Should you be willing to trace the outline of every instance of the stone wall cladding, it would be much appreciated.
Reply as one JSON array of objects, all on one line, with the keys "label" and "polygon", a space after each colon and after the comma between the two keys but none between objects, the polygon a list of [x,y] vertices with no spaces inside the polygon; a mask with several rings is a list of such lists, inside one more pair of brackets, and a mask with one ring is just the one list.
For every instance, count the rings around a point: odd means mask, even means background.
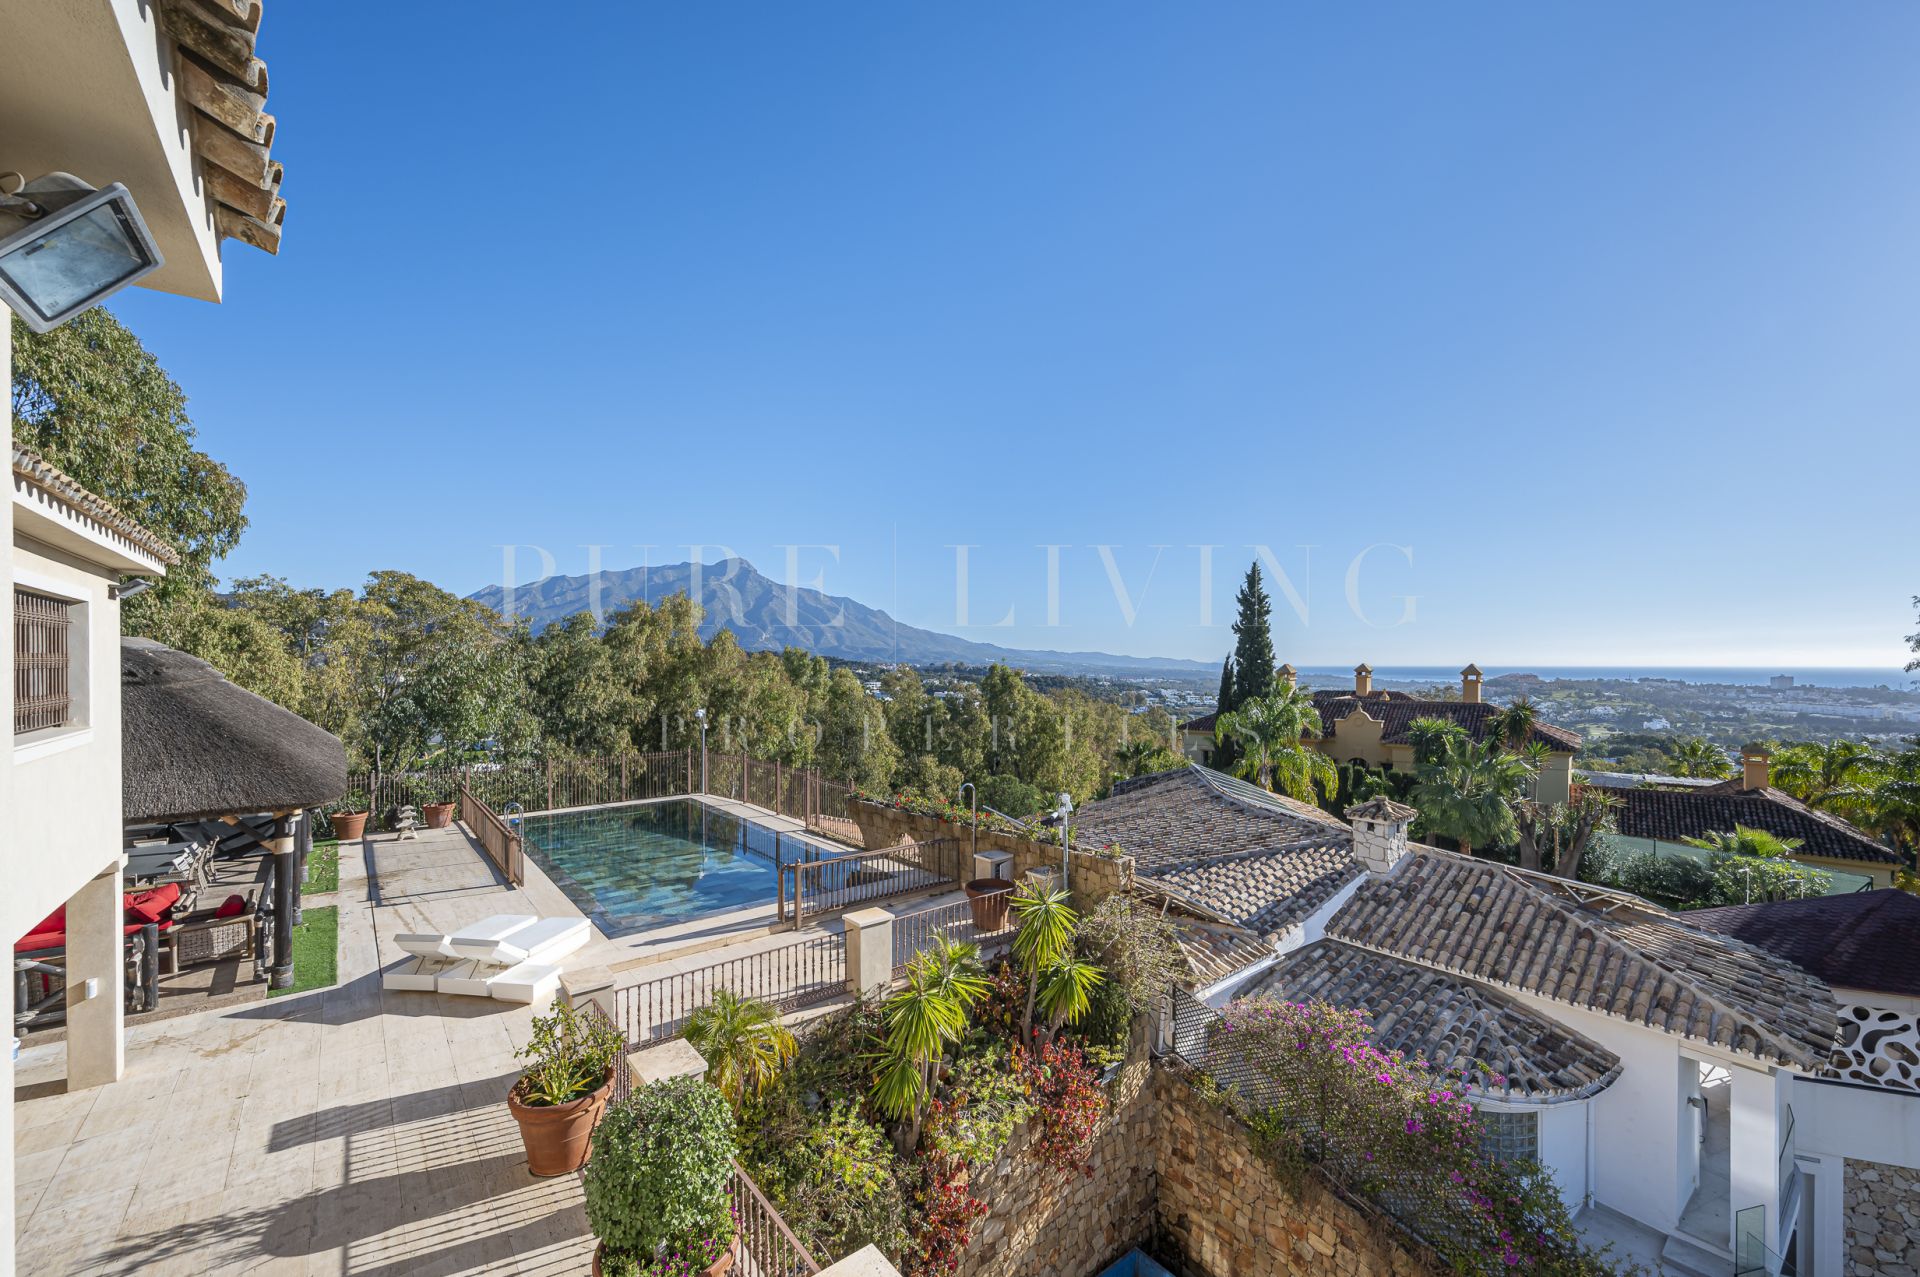
[{"label": "stone wall cladding", "polygon": [[1026,1156],[1030,1131],[1020,1131],[994,1166],[977,1172],[970,1190],[990,1206],[958,1270],[959,1277],[1089,1277],[1134,1246],[1145,1246],[1183,1277],[1287,1277],[1329,1273],[1342,1277],[1438,1277],[1446,1268],[1379,1213],[1347,1201],[1322,1184],[1310,1183],[1296,1196],[1283,1187],[1255,1152],[1243,1125],[1201,1098],[1181,1071],[1147,1061],[1137,1049],[1112,1085],[1111,1107],[1096,1141],[1090,1177],[1062,1177]]},{"label": "stone wall cladding", "polygon": [[978,1173],[969,1190],[990,1206],[961,1262],[960,1277],[1085,1277],[1150,1237],[1154,1223],[1157,1104],[1154,1069],[1142,1050],[1136,1050],[1109,1087],[1110,1106],[1095,1140],[1089,1176],[1065,1175],[1047,1169],[1027,1154],[1034,1133],[1030,1125],[1017,1133],[994,1166]]},{"label": "stone wall cladding", "polygon": [[1413,1243],[1396,1223],[1370,1208],[1347,1201],[1322,1182],[1310,1180],[1297,1195],[1285,1188],[1254,1150],[1243,1125],[1202,1098],[1180,1072],[1164,1067],[1155,1069],[1158,1187],[1156,1249],[1162,1260],[1184,1277],[1290,1277],[1295,1274],[1337,1274],[1341,1277],[1436,1277],[1447,1270],[1432,1253]]},{"label": "stone wall cladding", "polygon": [[1920,1171],[1864,1160],[1847,1159],[1844,1168],[1844,1197],[1846,1270],[1850,1277],[1920,1277]]}]

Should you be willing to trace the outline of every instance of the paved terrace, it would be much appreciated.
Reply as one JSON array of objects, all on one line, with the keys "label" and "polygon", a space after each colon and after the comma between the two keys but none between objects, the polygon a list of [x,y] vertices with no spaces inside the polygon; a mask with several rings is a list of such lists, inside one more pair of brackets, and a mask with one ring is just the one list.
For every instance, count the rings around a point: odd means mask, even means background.
[{"label": "paved terrace", "polygon": [[[22,1051],[16,1073],[17,1256],[21,1273],[147,1274],[257,1273],[386,1275],[585,1273],[592,1246],[576,1177],[533,1180],[505,1102],[533,1010],[492,1000],[381,990],[379,972],[399,958],[389,939],[399,932],[446,931],[496,911],[579,916],[579,912],[530,860],[524,887],[509,890],[458,826],[403,841],[385,834],[343,848],[338,895],[309,897],[309,905],[340,905],[340,982],[330,989],[128,1027],[125,1077],[113,1086],[65,1094],[63,1044],[36,1044]],[[564,964],[571,977],[604,968],[620,984],[792,942],[764,916],[675,927],[674,943],[697,948],[663,960],[658,935],[612,941],[601,935]],[[907,910],[937,902],[920,896],[895,905]]]}]

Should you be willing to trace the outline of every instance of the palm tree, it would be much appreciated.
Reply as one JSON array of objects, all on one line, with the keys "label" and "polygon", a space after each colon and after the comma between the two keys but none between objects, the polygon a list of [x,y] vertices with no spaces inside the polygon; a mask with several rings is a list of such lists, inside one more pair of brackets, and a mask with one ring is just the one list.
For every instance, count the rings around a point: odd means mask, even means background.
[{"label": "palm tree", "polygon": [[1406,729],[1406,736],[1412,748],[1416,765],[1429,765],[1439,762],[1445,755],[1451,743],[1464,737],[1465,733],[1457,724],[1449,720],[1435,717],[1422,717],[1411,720]]},{"label": "palm tree", "polygon": [[1915,848],[1920,846],[1920,743],[1891,758],[1866,803],[1865,817],[1872,828],[1895,849],[1904,851],[1910,858]]},{"label": "palm tree", "polygon": [[1733,765],[1724,750],[1701,737],[1696,736],[1675,741],[1669,749],[1673,774],[1688,777],[1717,779],[1725,779],[1733,774]]},{"label": "palm tree", "polygon": [[1028,987],[1022,1024],[1032,1024],[1034,1006],[1041,974],[1061,962],[1069,953],[1078,916],[1069,903],[1069,894],[1063,890],[1042,887],[1030,881],[1019,888],[1010,904],[1019,922],[1012,947],[1016,965],[1028,974]]},{"label": "palm tree", "polygon": [[1487,722],[1494,736],[1503,742],[1509,750],[1517,752],[1524,748],[1531,739],[1538,717],[1536,709],[1529,699],[1523,696],[1502,709]]},{"label": "palm tree", "polygon": [[1779,837],[1767,831],[1736,824],[1733,832],[1710,832],[1699,838],[1686,837],[1680,840],[1685,844],[1718,853],[1739,855],[1767,859],[1787,858],[1802,845],[1802,840]]},{"label": "palm tree", "polygon": [[917,1147],[926,1106],[948,1043],[959,1040],[966,1031],[968,1007],[987,991],[985,980],[967,969],[978,964],[977,952],[972,945],[945,942],[934,950],[918,953],[909,961],[904,987],[889,997],[881,1007],[886,1046],[879,1054],[872,1096],[879,1110],[892,1120],[906,1122],[899,1136],[903,1155]]},{"label": "palm tree", "polygon": [[781,1024],[777,1011],[765,1004],[720,988],[709,1005],[693,1012],[688,1019],[684,1037],[707,1062],[707,1079],[722,1092],[736,1109],[748,1098],[759,1095],[797,1051],[794,1036]]},{"label": "palm tree", "polygon": [[1038,997],[1039,1008],[1046,1018],[1046,1029],[1049,1036],[1063,1024],[1077,1024],[1091,1006],[1091,993],[1103,982],[1104,976],[1097,965],[1070,954],[1047,969],[1040,982]]},{"label": "palm tree", "polygon": [[1774,754],[1771,771],[1773,784],[1813,808],[1857,812],[1865,808],[1878,778],[1888,771],[1889,761],[1871,747],[1858,741],[1837,740],[1823,743],[1801,743],[1785,746]]},{"label": "palm tree", "polygon": [[1338,772],[1326,756],[1302,744],[1303,739],[1318,736],[1323,722],[1309,692],[1284,684],[1265,697],[1255,698],[1216,719],[1216,741],[1237,746],[1233,773],[1271,791],[1277,789],[1299,800],[1314,801],[1316,781],[1330,788],[1338,784]]},{"label": "palm tree", "polygon": [[1503,845],[1517,840],[1518,832],[1511,804],[1526,792],[1534,774],[1522,757],[1505,752],[1490,742],[1485,748],[1463,738],[1450,741],[1441,760],[1421,767],[1413,796],[1423,823],[1431,832],[1457,840],[1462,853],[1470,855],[1474,846]]}]

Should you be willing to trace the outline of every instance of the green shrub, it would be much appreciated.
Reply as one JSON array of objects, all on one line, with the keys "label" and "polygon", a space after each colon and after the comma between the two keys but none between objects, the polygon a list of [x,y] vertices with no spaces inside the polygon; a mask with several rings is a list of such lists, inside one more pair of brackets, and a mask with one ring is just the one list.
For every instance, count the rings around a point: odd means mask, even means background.
[{"label": "green shrub", "polygon": [[593,1134],[593,1153],[585,1172],[585,1206],[591,1230],[605,1245],[608,1258],[629,1272],[678,1272],[705,1256],[708,1263],[733,1239],[734,1225],[726,1192],[736,1148],[732,1113],[724,1097],[704,1080],[683,1077],[650,1084],[608,1111]]},{"label": "green shrub", "polygon": [[754,1115],[761,1124],[749,1135],[746,1156],[754,1176],[796,1235],[817,1255],[845,1255],[872,1243],[888,1254],[898,1254],[907,1237],[906,1200],[901,1167],[883,1130],[862,1116],[855,1103],[840,1099],[816,1114],[797,1106],[770,1112],[764,1105]]},{"label": "green shrub", "polygon": [[978,783],[978,795],[981,806],[991,808],[1011,817],[1024,818],[1051,808],[1049,797],[1038,787],[1010,776],[996,775]]}]

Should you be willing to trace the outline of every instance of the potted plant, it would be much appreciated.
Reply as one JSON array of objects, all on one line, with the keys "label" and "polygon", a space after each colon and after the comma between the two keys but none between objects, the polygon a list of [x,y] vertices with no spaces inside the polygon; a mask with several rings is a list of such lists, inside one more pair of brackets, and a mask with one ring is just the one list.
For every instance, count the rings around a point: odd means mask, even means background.
[{"label": "potted plant", "polygon": [[1005,924],[1013,886],[1011,881],[995,878],[982,878],[966,882],[965,888],[974,925],[981,931],[999,931]]},{"label": "potted plant", "polygon": [[556,1002],[547,1015],[534,1017],[529,1044],[517,1054],[530,1061],[508,1095],[509,1109],[520,1128],[531,1174],[549,1177],[579,1170],[590,1152],[590,1136],[606,1105],[611,1089],[613,1068],[626,1046],[623,1033],[605,1017],[587,1015],[567,1002]]},{"label": "potted plant", "polygon": [[455,803],[450,800],[423,803],[421,810],[428,829],[441,829],[449,826],[455,809]]},{"label": "potted plant", "polygon": [[370,812],[368,799],[364,791],[351,790],[341,798],[342,810],[329,813],[328,818],[335,838],[343,842],[359,841],[364,835]]},{"label": "potted plant", "polygon": [[740,1241],[727,1190],[736,1150],[733,1113],[719,1091],[699,1077],[684,1076],[649,1084],[609,1111],[593,1136],[593,1154],[584,1178],[586,1214],[598,1242],[593,1261],[594,1277],[665,1277],[668,1273],[718,1277],[734,1269]]}]

